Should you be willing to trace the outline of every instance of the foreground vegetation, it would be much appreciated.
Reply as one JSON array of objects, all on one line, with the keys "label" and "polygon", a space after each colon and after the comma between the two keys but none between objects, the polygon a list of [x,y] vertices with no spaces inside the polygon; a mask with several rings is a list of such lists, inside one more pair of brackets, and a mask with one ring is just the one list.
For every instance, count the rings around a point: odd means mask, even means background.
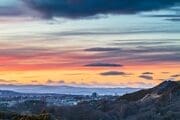
[{"label": "foreground vegetation", "polygon": [[46,113],[38,115],[22,115],[10,112],[0,112],[0,119],[3,120],[51,120],[51,119],[50,115]]}]

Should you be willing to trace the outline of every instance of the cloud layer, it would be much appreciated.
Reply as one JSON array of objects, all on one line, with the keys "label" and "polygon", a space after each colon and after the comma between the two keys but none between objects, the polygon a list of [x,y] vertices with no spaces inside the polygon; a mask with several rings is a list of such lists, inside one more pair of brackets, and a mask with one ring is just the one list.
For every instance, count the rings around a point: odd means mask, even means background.
[{"label": "cloud layer", "polygon": [[1,10],[0,15],[18,15],[22,14],[31,16],[35,17],[39,17],[40,16],[44,18],[62,17],[71,18],[79,18],[93,16],[99,14],[135,14],[139,12],[157,10],[170,7],[175,5],[175,4],[179,3],[179,0],[129,0],[131,1],[125,0],[19,0],[15,0],[20,4],[15,4],[15,6],[11,6],[11,8],[9,8],[9,6],[1,8],[0,9]]},{"label": "cloud layer", "polygon": [[50,18],[54,16],[62,16],[72,18],[84,17],[91,16],[98,14],[107,14],[111,13],[116,14],[133,14],[139,12],[145,11],[149,11],[156,10],[172,6],[179,2],[179,0],[133,0],[129,1],[125,0],[24,0],[24,2],[26,2],[28,6],[40,12],[45,16],[48,18]]}]

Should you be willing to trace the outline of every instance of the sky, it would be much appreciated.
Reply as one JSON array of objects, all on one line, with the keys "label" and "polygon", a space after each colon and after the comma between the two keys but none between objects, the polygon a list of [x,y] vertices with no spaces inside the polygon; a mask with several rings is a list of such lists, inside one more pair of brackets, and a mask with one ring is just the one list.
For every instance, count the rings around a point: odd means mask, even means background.
[{"label": "sky", "polygon": [[64,85],[102,87],[151,87],[165,80],[180,80],[180,4],[179,0],[114,0],[98,0],[94,1],[90,0],[0,0],[0,84],[5,85],[9,84],[18,85]]}]

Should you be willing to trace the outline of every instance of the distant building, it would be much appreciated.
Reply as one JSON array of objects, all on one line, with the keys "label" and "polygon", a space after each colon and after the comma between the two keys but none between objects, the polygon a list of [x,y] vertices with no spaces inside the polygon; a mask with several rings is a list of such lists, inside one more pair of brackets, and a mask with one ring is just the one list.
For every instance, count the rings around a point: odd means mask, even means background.
[{"label": "distant building", "polygon": [[93,98],[97,98],[98,96],[99,95],[95,92],[93,92],[91,96]]}]

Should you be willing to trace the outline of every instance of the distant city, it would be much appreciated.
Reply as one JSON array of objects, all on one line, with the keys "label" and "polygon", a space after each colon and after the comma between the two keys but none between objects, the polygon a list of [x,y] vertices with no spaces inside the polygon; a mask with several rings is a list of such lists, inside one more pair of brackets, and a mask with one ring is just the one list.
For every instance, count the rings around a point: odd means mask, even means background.
[{"label": "distant city", "polygon": [[124,88],[119,88],[121,87],[115,88],[105,88],[101,87],[97,88],[83,87],[64,86],[54,86],[38,85],[21,85],[22,86],[14,85],[0,85],[0,90],[8,90],[21,93],[48,93],[59,94],[76,95],[90,95],[94,92],[98,93],[100,95],[124,95],[122,94],[133,92],[141,89],[143,88],[128,88],[130,87]]},{"label": "distant city", "polygon": [[[140,89],[136,88],[87,88],[79,87],[61,86],[57,87],[48,86],[31,86],[31,89],[30,86],[22,86],[20,87],[16,86],[10,88],[16,91],[8,90],[0,90],[0,106],[3,107],[12,107],[17,104],[32,100],[38,101],[42,101],[48,103],[46,104],[50,106],[54,105],[57,106],[72,105],[76,105],[81,102],[83,101],[87,101],[105,99],[112,99],[117,97],[117,96],[133,92],[134,92]],[[8,87],[6,88],[1,87],[1,89],[8,89]],[[20,92],[23,88],[24,89],[23,92],[24,93]],[[48,87],[48,92],[46,88]],[[28,91],[27,92],[27,93],[24,92]],[[34,92],[37,91],[36,93]]]}]

